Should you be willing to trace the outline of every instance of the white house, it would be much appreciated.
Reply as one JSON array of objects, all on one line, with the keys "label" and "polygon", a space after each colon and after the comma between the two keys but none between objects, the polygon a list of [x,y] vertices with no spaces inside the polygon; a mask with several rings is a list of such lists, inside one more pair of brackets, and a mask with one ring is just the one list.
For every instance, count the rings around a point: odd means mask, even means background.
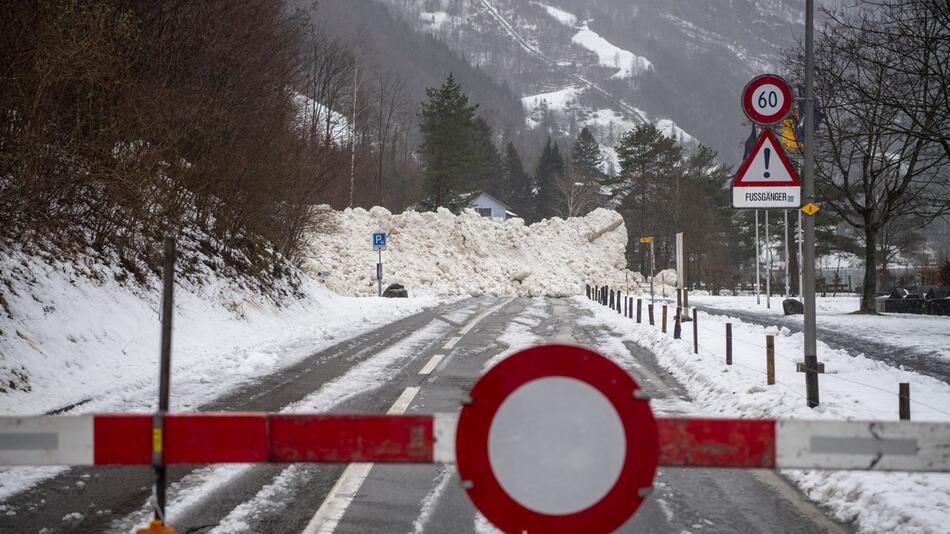
[{"label": "white house", "polygon": [[510,218],[517,217],[516,213],[511,212],[509,207],[498,199],[487,193],[481,192],[469,201],[468,207],[474,209],[477,213],[483,217],[500,220],[506,220]]}]

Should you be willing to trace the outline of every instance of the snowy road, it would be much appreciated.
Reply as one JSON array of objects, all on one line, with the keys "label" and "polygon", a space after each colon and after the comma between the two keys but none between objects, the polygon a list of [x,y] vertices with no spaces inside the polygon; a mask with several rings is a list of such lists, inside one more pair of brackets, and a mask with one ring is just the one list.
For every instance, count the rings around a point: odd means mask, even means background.
[{"label": "snowy road", "polygon": [[[461,398],[483,371],[513,351],[542,342],[571,342],[597,347],[607,346],[617,337],[591,320],[590,312],[567,299],[516,299],[484,298],[464,301],[424,311],[318,353],[285,370],[201,408],[206,410],[431,413],[457,410]],[[311,523],[315,532],[491,532],[491,527],[471,506],[452,467],[433,465],[349,465],[238,465],[171,469],[169,519],[178,532],[303,532]],[[652,495],[622,532],[848,532],[847,528],[833,522],[788,483],[770,471],[660,469]],[[151,474],[148,468],[117,468],[109,469],[72,469],[0,504],[0,532],[125,532],[144,523]],[[692,411],[681,387],[655,363],[652,354],[628,342],[620,347],[622,357],[613,356],[649,391],[661,399],[652,404],[657,412],[670,414]]]}]

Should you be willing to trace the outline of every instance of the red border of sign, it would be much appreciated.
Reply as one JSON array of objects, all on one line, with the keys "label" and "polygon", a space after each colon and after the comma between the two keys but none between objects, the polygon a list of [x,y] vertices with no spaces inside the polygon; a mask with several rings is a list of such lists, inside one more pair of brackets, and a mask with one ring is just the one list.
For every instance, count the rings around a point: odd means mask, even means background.
[{"label": "red border of sign", "polygon": [[[731,187],[800,187],[801,183],[784,150],[776,137],[769,128],[764,128],[757,141],[754,147],[736,174]],[[793,180],[789,182],[757,181],[741,181],[743,177],[752,163],[767,138],[770,139],[780,161],[787,171]]]},{"label": "red border of sign", "polygon": [[[747,117],[754,122],[763,125],[768,125],[776,123],[784,119],[790,110],[793,103],[792,93],[789,85],[782,77],[772,74],[765,74],[754,78],[746,85],[743,91],[741,99],[742,107]],[[752,103],[752,95],[757,88],[767,83],[771,83],[778,86],[782,93],[784,98],[783,106],[779,111],[772,115],[763,115],[754,110]]]},{"label": "red border of sign", "polygon": [[[647,401],[635,398],[634,393],[640,387],[626,371],[608,359],[585,348],[567,345],[544,345],[524,350],[509,357],[494,367],[478,380],[470,393],[472,401],[461,409],[456,437],[456,460],[461,480],[472,483],[466,490],[473,503],[496,526],[507,532],[575,532],[596,533],[613,531],[631,517],[643,500],[638,489],[652,486],[659,454],[657,425]],[[624,426],[627,448],[623,467],[616,483],[602,499],[587,509],[568,515],[548,515],[528,509],[510,497],[503,489],[494,474],[489,460],[488,445],[489,432],[493,417],[505,399],[519,387],[531,381],[550,376],[563,376],[578,379],[598,389],[614,406]]]}]

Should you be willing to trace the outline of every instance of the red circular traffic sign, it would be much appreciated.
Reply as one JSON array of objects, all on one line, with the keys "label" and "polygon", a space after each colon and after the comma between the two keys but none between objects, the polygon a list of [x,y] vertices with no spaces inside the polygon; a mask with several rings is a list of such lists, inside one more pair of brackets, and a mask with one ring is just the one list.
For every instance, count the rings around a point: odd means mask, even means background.
[{"label": "red circular traffic sign", "polygon": [[461,480],[473,503],[494,525],[507,532],[612,532],[636,512],[653,480],[659,456],[657,425],[647,401],[634,395],[640,387],[628,373],[607,358],[585,348],[566,345],[545,345],[520,351],[496,365],[477,381],[470,393],[470,401],[461,409],[456,436],[456,460]]},{"label": "red circular traffic sign", "polygon": [[791,108],[793,101],[791,89],[788,83],[778,75],[766,74],[755,78],[747,84],[742,94],[742,107],[746,115],[754,122],[765,125],[781,121],[788,113]]}]

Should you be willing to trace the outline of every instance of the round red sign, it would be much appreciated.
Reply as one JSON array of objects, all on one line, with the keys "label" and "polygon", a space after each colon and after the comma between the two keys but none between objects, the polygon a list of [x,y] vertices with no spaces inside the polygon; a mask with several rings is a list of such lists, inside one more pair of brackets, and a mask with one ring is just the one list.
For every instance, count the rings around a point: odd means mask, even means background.
[{"label": "round red sign", "polygon": [[747,84],[742,94],[742,107],[746,115],[754,122],[765,125],[775,123],[783,120],[791,108],[793,101],[792,93],[789,84],[779,76],[771,74],[766,74],[755,78]]},{"label": "round red sign", "polygon": [[647,401],[635,394],[640,387],[628,373],[607,358],[585,348],[566,345],[545,345],[521,351],[500,362],[477,381],[460,413],[456,437],[456,458],[459,475],[472,501],[491,523],[507,532],[612,532],[633,515],[652,484],[659,456],[657,425]]}]

